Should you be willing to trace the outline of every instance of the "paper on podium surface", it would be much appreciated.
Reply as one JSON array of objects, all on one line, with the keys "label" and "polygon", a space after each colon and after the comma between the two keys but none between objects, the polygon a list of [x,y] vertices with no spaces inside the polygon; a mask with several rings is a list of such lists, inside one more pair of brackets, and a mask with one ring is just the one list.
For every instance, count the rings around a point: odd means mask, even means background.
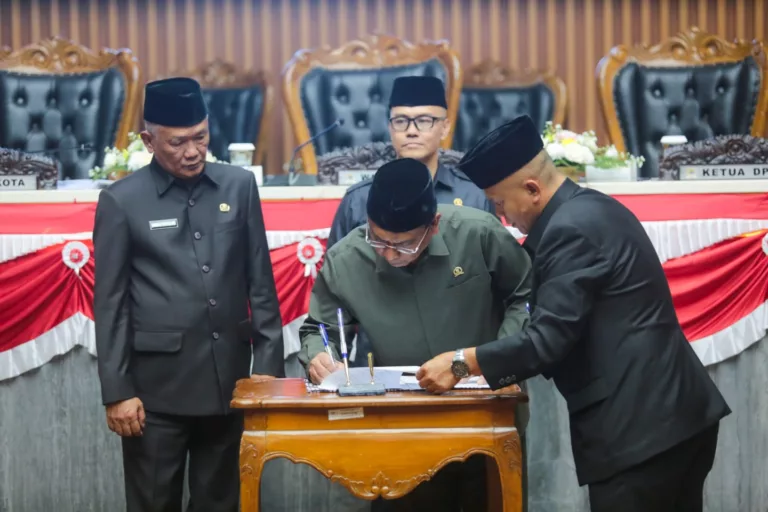
[{"label": "paper on podium surface", "polygon": [[[398,367],[374,367],[374,379],[377,384],[382,384],[389,391],[423,391],[414,375],[419,367],[415,366],[402,366]],[[326,377],[319,386],[312,386],[313,390],[333,392],[346,385],[346,375],[344,369],[340,369]],[[355,367],[349,369],[350,385],[364,385],[370,383],[370,370],[366,367]],[[468,377],[457,384],[454,389],[491,389],[481,377]]]},{"label": "paper on podium surface", "polygon": [[[402,372],[398,370],[374,367],[374,379],[375,383],[384,385],[386,389],[393,388],[399,385]],[[335,391],[346,385],[346,374],[344,369],[339,369],[326,377],[318,387],[320,390],[329,391]],[[369,384],[371,380],[370,369],[367,367],[355,367],[349,368],[350,384],[355,385],[362,385]]]},{"label": "paper on podium surface", "polygon": [[418,370],[419,370],[420,366],[387,366],[385,367],[380,367],[381,370],[388,370],[397,371],[403,374],[408,374],[415,375]]},{"label": "paper on podium surface", "polygon": [[[453,389],[491,389],[481,377],[469,377],[461,380]],[[421,389],[415,376],[405,375],[401,375],[398,389],[405,390],[416,390]]]}]

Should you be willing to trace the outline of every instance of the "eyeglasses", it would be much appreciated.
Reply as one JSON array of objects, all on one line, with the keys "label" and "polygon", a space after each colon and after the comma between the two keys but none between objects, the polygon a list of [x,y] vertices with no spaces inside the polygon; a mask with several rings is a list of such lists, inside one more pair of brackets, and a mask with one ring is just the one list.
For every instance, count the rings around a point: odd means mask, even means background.
[{"label": "eyeglasses", "polygon": [[366,234],[365,241],[372,247],[376,249],[392,249],[400,253],[405,254],[412,255],[417,253],[425,239],[428,232],[431,226],[427,226],[421,238],[415,247],[408,247],[408,245],[412,244],[412,241],[405,242],[397,244],[391,244],[378,240],[371,239],[370,234],[370,229],[368,225],[366,225]]},{"label": "eyeglasses", "polygon": [[440,121],[446,119],[443,117],[436,117],[427,115],[423,115],[415,118],[411,118],[406,116],[397,116],[389,119],[390,124],[394,131],[399,132],[403,132],[407,131],[412,123],[413,123],[418,131],[423,132],[428,131],[432,129],[436,121]]}]

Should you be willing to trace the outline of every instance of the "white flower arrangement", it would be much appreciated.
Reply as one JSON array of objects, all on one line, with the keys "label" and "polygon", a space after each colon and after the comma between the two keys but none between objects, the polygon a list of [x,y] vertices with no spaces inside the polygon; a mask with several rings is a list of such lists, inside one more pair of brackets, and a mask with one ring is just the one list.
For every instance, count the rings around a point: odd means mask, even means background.
[{"label": "white flower arrangement", "polygon": [[605,147],[598,146],[596,134],[592,131],[587,131],[579,134],[572,131],[563,129],[561,125],[555,125],[551,122],[547,122],[542,138],[546,151],[557,167],[576,168],[580,172],[584,172],[587,165],[604,169],[623,168],[634,165],[638,168],[644,163],[644,158],[635,156],[628,153],[620,153],[613,145]]},{"label": "white flower arrangement", "polygon": [[[89,176],[95,180],[106,179],[115,180],[148,165],[152,161],[153,155],[146,148],[139,134],[131,132],[129,135],[129,144],[127,148],[121,150],[114,147],[105,148],[105,155],[102,167],[95,167],[89,171]],[[211,162],[219,162],[209,150],[206,155],[206,161]]]}]

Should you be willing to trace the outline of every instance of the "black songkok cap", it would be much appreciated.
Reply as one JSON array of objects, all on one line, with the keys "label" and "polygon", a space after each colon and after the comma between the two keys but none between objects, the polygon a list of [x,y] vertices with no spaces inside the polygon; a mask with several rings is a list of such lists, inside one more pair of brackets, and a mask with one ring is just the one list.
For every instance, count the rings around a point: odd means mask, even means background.
[{"label": "black songkok cap", "polygon": [[395,79],[390,98],[390,108],[401,106],[407,107],[420,106],[439,106],[447,109],[446,96],[444,85],[442,81],[438,78],[429,76],[405,76]]},{"label": "black songkok cap", "polygon": [[498,183],[519,170],[536,157],[544,147],[541,135],[529,116],[523,115],[497,128],[483,138],[465,154],[457,166],[463,172],[481,189],[486,189]]},{"label": "black songkok cap", "polygon": [[432,177],[426,165],[414,159],[404,158],[389,162],[379,168],[373,178],[367,201],[367,213],[369,220],[384,230],[395,233],[403,233],[431,223],[436,215],[437,204]]},{"label": "black songkok cap", "polygon": [[207,117],[208,113],[206,105],[202,95],[199,83],[195,79],[178,77],[150,82],[145,86],[144,120],[150,123],[168,127],[189,127],[200,123]]}]

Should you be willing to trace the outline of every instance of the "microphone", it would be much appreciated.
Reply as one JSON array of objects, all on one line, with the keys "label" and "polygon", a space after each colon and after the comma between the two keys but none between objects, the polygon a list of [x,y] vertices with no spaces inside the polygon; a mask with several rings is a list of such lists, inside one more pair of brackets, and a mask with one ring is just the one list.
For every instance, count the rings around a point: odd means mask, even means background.
[{"label": "microphone", "polygon": [[296,176],[294,168],[296,158],[300,150],[309,144],[313,143],[315,140],[339,126],[344,124],[344,118],[338,118],[337,120],[295,148],[289,165],[288,178],[288,185],[293,185],[299,180],[298,176]]}]

